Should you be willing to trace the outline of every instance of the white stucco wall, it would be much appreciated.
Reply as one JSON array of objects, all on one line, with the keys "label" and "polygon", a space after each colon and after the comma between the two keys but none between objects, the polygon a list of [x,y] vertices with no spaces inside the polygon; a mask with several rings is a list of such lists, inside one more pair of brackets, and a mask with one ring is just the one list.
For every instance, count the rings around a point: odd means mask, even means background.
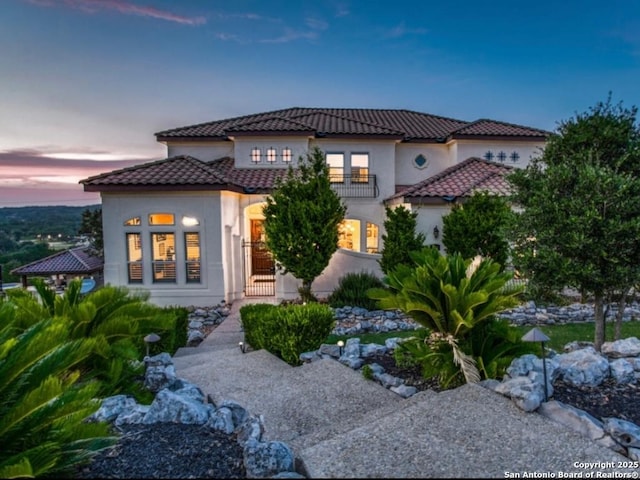
[{"label": "white stucco wall", "polygon": [[[494,155],[493,161],[498,162],[497,156],[500,152],[504,152],[507,157],[503,164],[521,168],[526,168],[532,158],[539,156],[544,145],[544,142],[520,141],[509,141],[505,140],[499,141],[463,140],[457,140],[457,162],[460,162],[470,157],[475,157],[484,158],[487,151],[491,151]],[[515,151],[519,156],[518,161],[514,163],[509,157]]]},{"label": "white stucco wall", "polygon": [[[399,185],[413,185],[453,165],[454,161],[452,155],[452,146],[443,144],[420,144],[408,143],[406,144],[398,144],[396,151],[395,174],[395,183]],[[418,168],[413,161],[421,154],[427,159],[427,165],[423,168]]]},{"label": "white stucco wall", "polygon": [[[235,166],[238,168],[282,168],[286,167],[290,164],[282,161],[282,152],[284,148],[290,148],[292,151],[292,158],[291,165],[296,166],[299,156],[304,156],[308,152],[309,146],[309,137],[291,136],[274,137],[270,138],[260,137],[239,136],[234,139],[235,147]],[[261,158],[259,163],[252,162],[251,157],[251,152],[254,147],[260,148],[261,152]],[[266,160],[267,149],[274,148],[276,151],[276,162],[270,163]]]},{"label": "white stucco wall", "polygon": [[[224,275],[220,229],[221,221],[220,195],[216,192],[206,193],[164,193],[130,194],[102,193],[103,226],[105,247],[105,260],[104,275],[106,284],[120,285],[147,290],[151,293],[150,301],[159,305],[213,305],[225,299]],[[176,241],[176,283],[154,283],[151,262],[151,236],[152,232],[174,232]],[[196,231],[200,233],[201,271],[201,283],[186,283],[183,232]],[[140,232],[143,255],[143,283],[128,284],[126,237],[126,232]],[[176,222],[174,226],[148,226],[148,214],[161,213],[174,213]],[[182,227],[181,220],[183,215],[195,217],[201,222],[198,227]],[[143,224],[136,226],[124,226],[125,220],[140,215]]]},{"label": "white stucco wall", "polygon": [[338,285],[340,278],[349,273],[369,272],[382,279],[383,274],[378,262],[382,255],[355,252],[343,249],[338,249],[331,258],[329,264],[320,276],[316,278],[312,285],[312,292],[319,298],[328,296]]}]

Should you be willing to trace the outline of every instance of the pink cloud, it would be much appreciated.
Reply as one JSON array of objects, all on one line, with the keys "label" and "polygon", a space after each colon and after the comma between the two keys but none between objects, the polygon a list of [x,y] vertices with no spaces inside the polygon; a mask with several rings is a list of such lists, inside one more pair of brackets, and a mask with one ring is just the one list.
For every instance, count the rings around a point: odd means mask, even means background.
[{"label": "pink cloud", "polygon": [[61,158],[46,158],[47,153],[37,149],[17,149],[9,151],[0,152],[0,207],[8,206],[55,205],[86,205],[100,203],[100,197],[97,193],[84,192],[83,186],[77,183],[81,180],[99,174],[153,160],[149,159],[97,161],[93,160],[73,160]]},{"label": "pink cloud", "polygon": [[[202,16],[192,17],[187,17],[153,7],[140,5],[124,0],[62,0],[64,5],[93,14],[99,10],[113,10],[126,15],[134,15],[153,18],[188,25],[201,25],[206,23],[206,18]],[[26,0],[30,3],[41,6],[51,7],[60,4],[50,0]]]}]

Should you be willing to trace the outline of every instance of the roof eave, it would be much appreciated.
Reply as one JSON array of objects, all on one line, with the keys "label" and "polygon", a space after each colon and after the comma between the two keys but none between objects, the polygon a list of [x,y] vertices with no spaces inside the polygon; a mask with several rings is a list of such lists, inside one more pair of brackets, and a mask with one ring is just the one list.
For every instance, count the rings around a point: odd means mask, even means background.
[{"label": "roof eave", "polygon": [[165,191],[220,191],[224,190],[237,191],[241,191],[242,187],[230,184],[220,185],[213,184],[209,185],[190,185],[182,184],[160,185],[137,184],[121,185],[90,185],[84,184],[84,191],[89,192],[124,192],[122,193],[137,191],[137,192],[144,191],[154,192]]},{"label": "roof eave", "polygon": [[497,135],[475,134],[453,134],[448,137],[446,141],[455,140],[469,139],[474,140],[487,140],[510,141],[535,141],[537,142],[546,140],[546,136],[542,135],[537,136],[533,135]]},{"label": "roof eave", "polygon": [[230,141],[232,140],[226,135],[214,136],[206,136],[204,135],[200,136],[196,135],[190,136],[186,136],[156,135],[156,141],[161,143],[170,142],[176,142],[180,141],[195,142]]}]

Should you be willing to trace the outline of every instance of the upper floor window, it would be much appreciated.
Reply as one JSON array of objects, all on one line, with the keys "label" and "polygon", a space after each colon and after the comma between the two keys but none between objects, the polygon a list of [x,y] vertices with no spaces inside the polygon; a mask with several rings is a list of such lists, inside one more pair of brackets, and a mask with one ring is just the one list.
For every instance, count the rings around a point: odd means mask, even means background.
[{"label": "upper floor window", "polygon": [[353,153],[351,156],[351,178],[352,182],[357,183],[367,183],[369,178],[369,153]]},{"label": "upper floor window", "polygon": [[125,226],[134,226],[141,225],[141,217],[138,216],[127,219],[124,223]]},{"label": "upper floor window", "polygon": [[259,163],[261,160],[261,149],[257,147],[254,147],[251,151],[251,161],[254,163]]},{"label": "upper floor window", "polygon": [[326,161],[329,167],[330,182],[334,183],[344,183],[344,153],[326,153]]},{"label": "upper floor window", "polygon": [[520,157],[518,153],[515,151],[513,151],[510,155],[509,157],[510,159],[513,163],[517,163]]},{"label": "upper floor window", "polygon": [[267,162],[271,163],[275,163],[276,161],[277,156],[277,152],[275,148],[271,147],[267,149],[266,158],[267,156]]},{"label": "upper floor window", "polygon": [[484,155],[484,159],[488,161],[492,161],[494,157],[494,153],[491,151],[487,151]]},{"label": "upper floor window", "polygon": [[288,163],[290,163],[292,160],[292,151],[289,147],[285,147],[282,151],[282,158],[283,162]]},{"label": "upper floor window", "polygon": [[497,159],[501,162],[503,162],[506,160],[507,156],[507,155],[504,151],[500,151],[497,155]]},{"label": "upper floor window", "polygon": [[149,215],[149,225],[174,225],[175,221],[174,214],[168,213],[153,213]]}]

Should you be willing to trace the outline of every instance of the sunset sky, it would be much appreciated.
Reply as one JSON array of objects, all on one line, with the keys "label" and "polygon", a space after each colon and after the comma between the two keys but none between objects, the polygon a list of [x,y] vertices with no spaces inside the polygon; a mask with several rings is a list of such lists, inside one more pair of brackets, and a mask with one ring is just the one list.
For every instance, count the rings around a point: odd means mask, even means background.
[{"label": "sunset sky", "polygon": [[470,121],[485,117],[554,131],[557,122],[584,111],[612,93],[612,100],[629,107],[640,105],[640,1],[632,0],[455,1],[409,0],[386,1],[306,0],[271,1],[161,0],[0,0],[0,207],[30,205],[86,205],[100,202],[97,194],[84,193],[78,181],[94,174],[165,157],[165,147],[155,142],[154,132],[170,128],[287,107],[403,108]]}]

